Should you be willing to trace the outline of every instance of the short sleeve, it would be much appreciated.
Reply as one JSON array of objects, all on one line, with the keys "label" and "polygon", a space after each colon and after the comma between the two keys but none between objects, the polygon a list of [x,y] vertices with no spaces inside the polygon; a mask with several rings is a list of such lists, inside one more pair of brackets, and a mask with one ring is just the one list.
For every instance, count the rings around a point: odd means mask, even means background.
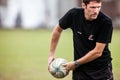
[{"label": "short sleeve", "polygon": [[110,43],[112,38],[113,27],[112,22],[111,20],[104,22],[102,27],[101,25],[101,29],[99,31],[98,36],[96,40],[96,42],[105,43]]},{"label": "short sleeve", "polygon": [[73,9],[70,9],[61,19],[60,17],[59,24],[62,29],[65,29],[70,28],[70,27],[72,23],[72,21]]}]

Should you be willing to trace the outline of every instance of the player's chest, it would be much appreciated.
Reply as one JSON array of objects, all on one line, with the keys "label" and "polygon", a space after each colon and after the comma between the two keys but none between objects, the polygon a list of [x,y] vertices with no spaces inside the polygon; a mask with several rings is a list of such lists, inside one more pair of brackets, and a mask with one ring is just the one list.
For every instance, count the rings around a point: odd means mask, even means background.
[{"label": "player's chest", "polygon": [[78,37],[78,38],[90,41],[94,41],[96,37],[98,30],[97,26],[96,25],[96,24],[91,23],[85,24],[87,23],[81,23],[83,24],[78,23],[78,24],[74,26],[73,33],[74,31],[74,36]]}]

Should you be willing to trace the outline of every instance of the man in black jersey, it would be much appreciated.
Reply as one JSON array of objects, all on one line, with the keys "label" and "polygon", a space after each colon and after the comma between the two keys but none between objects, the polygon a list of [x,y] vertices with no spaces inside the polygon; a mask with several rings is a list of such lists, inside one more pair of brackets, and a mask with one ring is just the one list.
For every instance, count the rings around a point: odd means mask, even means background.
[{"label": "man in black jersey", "polygon": [[111,54],[111,53],[109,49],[109,44],[111,41],[113,28],[111,19],[102,12],[100,11],[102,3],[102,1],[100,0],[83,0],[82,4],[82,8],[75,8],[71,9],[59,20],[59,24],[56,25],[52,33],[52,37],[50,46],[50,50],[48,62],[48,70],[50,64],[55,58],[54,53],[55,55],[55,50],[60,37],[62,31],[70,27],[73,33],[74,51],[74,61],[66,63],[67,64],[63,65],[68,71],[72,70],[73,71],[73,75],[72,79],[75,80],[113,80],[112,66],[111,59],[112,61]]}]

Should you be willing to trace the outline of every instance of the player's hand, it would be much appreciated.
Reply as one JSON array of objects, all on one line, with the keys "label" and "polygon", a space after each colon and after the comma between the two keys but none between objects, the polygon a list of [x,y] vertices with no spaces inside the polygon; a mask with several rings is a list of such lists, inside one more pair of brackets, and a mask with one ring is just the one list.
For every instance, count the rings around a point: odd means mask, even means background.
[{"label": "player's hand", "polygon": [[54,56],[49,56],[48,61],[48,69],[49,71],[49,67],[51,63],[55,58]]},{"label": "player's hand", "polygon": [[71,71],[69,70],[74,70],[76,68],[74,62],[69,62],[65,64],[62,65],[64,66],[66,70]]}]

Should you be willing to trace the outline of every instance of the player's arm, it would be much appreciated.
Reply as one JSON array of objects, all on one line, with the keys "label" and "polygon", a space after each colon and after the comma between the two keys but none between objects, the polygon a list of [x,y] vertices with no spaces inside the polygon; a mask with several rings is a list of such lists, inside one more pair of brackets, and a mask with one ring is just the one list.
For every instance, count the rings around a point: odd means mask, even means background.
[{"label": "player's arm", "polygon": [[87,63],[96,59],[97,58],[101,57],[102,55],[102,53],[104,49],[106,44],[104,43],[100,43],[96,42],[96,45],[94,49],[90,51],[84,56],[81,58],[77,60],[79,64],[82,64],[80,65]]},{"label": "player's arm", "polygon": [[62,29],[59,25],[58,23],[53,30],[52,35],[51,41],[50,44],[50,49],[48,61],[48,65],[54,60],[55,56],[54,57],[55,50],[57,46],[59,40],[62,30]]},{"label": "player's arm", "polygon": [[96,59],[100,57],[101,55],[102,57],[102,53],[104,49],[106,44],[102,43],[98,43],[97,41],[95,48],[87,53],[87,54],[74,62],[69,62],[63,66],[67,67],[66,68],[66,69],[71,70],[73,70],[80,65],[87,63]]}]

